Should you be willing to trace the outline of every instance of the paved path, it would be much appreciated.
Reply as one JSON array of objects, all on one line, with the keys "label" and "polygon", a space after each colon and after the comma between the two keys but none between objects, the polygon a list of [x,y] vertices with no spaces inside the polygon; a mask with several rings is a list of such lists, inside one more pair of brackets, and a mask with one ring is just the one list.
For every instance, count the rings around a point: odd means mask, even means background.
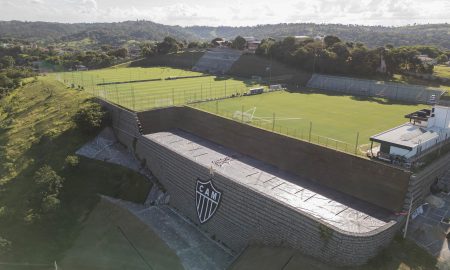
[{"label": "paved path", "polygon": [[[411,221],[408,231],[408,238],[412,239],[420,246],[427,250],[431,254],[439,260],[438,265],[439,269],[450,270],[450,241],[444,236],[450,232],[450,225],[442,221],[446,218],[450,218],[450,194],[441,193],[436,195],[431,195],[426,199],[427,204],[423,206],[423,214],[419,215]],[[450,181],[450,169],[443,178],[444,179]]]}]

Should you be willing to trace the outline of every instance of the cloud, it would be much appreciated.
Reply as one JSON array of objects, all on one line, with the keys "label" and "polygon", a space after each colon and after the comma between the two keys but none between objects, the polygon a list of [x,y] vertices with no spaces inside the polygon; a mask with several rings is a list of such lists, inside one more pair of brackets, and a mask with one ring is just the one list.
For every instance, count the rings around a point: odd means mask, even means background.
[{"label": "cloud", "polygon": [[189,0],[148,0],[144,1],[132,0],[125,1],[111,0],[0,0],[3,11],[0,15],[0,20],[36,20],[70,22],[93,22],[97,21],[108,22],[128,20],[145,19],[161,23],[175,25],[233,25],[237,26],[275,23],[284,22],[306,22],[381,25],[402,25],[416,23],[436,23],[449,21],[448,12],[450,8],[450,0],[347,0],[287,0],[275,2],[271,0],[229,0],[225,1]]}]

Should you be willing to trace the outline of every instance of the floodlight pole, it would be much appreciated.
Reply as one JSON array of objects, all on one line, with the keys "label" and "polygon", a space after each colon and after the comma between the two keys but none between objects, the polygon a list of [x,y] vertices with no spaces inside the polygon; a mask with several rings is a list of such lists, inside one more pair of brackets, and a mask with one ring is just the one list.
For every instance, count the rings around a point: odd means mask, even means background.
[{"label": "floodlight pole", "polygon": [[309,142],[311,142],[312,128],[312,121],[310,121],[309,136]]},{"label": "floodlight pole", "polygon": [[275,129],[275,113],[273,113],[272,129],[273,132]]},{"label": "floodlight pole", "polygon": [[359,141],[359,132],[357,132],[356,140],[355,149],[355,154],[356,156],[357,152]]}]

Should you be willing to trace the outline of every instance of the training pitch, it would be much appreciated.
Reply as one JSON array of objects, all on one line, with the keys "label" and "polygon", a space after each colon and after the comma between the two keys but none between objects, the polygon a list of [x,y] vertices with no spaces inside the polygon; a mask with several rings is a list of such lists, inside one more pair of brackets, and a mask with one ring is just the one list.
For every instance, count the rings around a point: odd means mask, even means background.
[{"label": "training pitch", "polygon": [[[240,121],[248,122],[250,124],[306,140],[310,140],[309,133],[311,127],[311,141],[317,143],[349,152],[354,151],[358,133],[359,131],[358,145],[368,145],[370,136],[389,129],[406,122],[404,115],[427,106],[421,105],[395,104],[382,99],[374,99],[370,100],[340,95],[330,95],[315,93],[291,93],[283,91],[279,92],[267,93],[258,95],[234,98],[197,104],[194,107]],[[239,113],[243,111],[244,115]]]},{"label": "training pitch", "polygon": [[197,72],[167,67],[135,68],[113,68],[89,71],[79,71],[59,73],[55,75],[57,79],[77,88],[79,87],[95,95],[106,99],[115,103],[133,110],[142,110],[160,107],[185,104],[194,101],[216,99],[230,96],[234,94],[241,94],[248,91],[249,88],[258,86],[249,80],[244,80],[226,77],[219,77]]}]

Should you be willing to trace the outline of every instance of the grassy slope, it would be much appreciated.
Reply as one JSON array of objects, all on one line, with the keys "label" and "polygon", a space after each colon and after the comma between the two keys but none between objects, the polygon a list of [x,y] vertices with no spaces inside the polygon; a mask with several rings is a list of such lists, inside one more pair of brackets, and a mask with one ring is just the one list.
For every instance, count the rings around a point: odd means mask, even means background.
[{"label": "grassy slope", "polygon": [[441,89],[445,91],[450,92],[450,86],[441,84],[438,82],[420,79],[409,76],[403,76],[398,74],[394,75],[394,76],[391,81],[399,83],[410,84],[417,85],[421,85],[433,88]]},{"label": "grassy slope", "polygon": [[[235,111],[244,109],[244,111],[256,107],[255,116],[272,118],[274,112],[277,118],[302,118],[298,120],[284,120],[276,121],[275,131],[281,129],[281,133],[286,133],[286,126],[289,130],[289,134],[293,135],[295,130],[296,136],[300,137],[302,133],[305,139],[309,131],[309,124],[312,120],[312,133],[318,135],[332,138],[354,144],[356,139],[356,133],[360,131],[360,144],[368,143],[368,137],[406,122],[404,115],[424,107],[426,105],[414,105],[383,103],[387,101],[372,99],[356,99],[355,97],[339,95],[335,96],[315,93],[299,93],[275,92],[259,95],[228,99],[219,102],[219,110],[228,111],[228,116],[232,116]],[[215,102],[197,104],[197,106],[211,112],[216,110]],[[271,129],[273,124],[267,121],[262,127]]]},{"label": "grassy slope", "polygon": [[434,66],[434,75],[444,78],[446,78],[450,79],[450,66],[442,65],[438,65]]},{"label": "grassy slope", "polygon": [[[0,217],[0,235],[13,243],[11,253],[0,255],[0,261],[47,263],[57,260],[62,256],[62,252],[72,244],[77,235],[83,221],[97,202],[99,193],[141,201],[145,199],[146,193],[150,187],[148,183],[142,176],[121,167],[98,161],[94,161],[81,158],[79,166],[75,168],[67,168],[64,163],[66,156],[73,155],[76,150],[91,138],[80,132],[74,125],[72,117],[79,108],[85,106],[89,96],[83,93],[68,89],[58,82],[45,78],[40,78],[38,82],[33,82],[15,91],[9,96],[1,100],[0,121],[1,125],[0,132],[0,205],[2,209]],[[37,206],[29,202],[36,191],[33,179],[34,172],[45,164],[49,164],[60,176],[65,178],[64,186],[60,194],[61,206],[55,213],[32,219],[28,221],[37,210]]]},{"label": "grassy slope", "polygon": [[[178,258],[154,232],[150,230],[148,226],[143,223],[134,215],[120,207],[113,204],[105,200],[102,200],[91,213],[79,237],[72,248],[66,253],[64,259],[58,264],[61,268],[67,270],[87,269],[123,270],[121,269],[145,270],[149,269],[148,264],[153,270],[162,269],[169,269],[174,270],[183,269]],[[128,241],[129,239],[139,251],[138,254]]]},{"label": "grassy slope", "polygon": [[436,269],[436,259],[409,240],[403,240],[400,238],[396,238],[389,247],[384,250],[377,256],[371,260],[366,265],[359,267],[345,267],[339,268],[325,264],[287,248],[277,248],[250,246],[233,265],[230,270],[276,270],[280,269],[289,270],[301,269],[316,270],[402,270],[429,270]]}]

